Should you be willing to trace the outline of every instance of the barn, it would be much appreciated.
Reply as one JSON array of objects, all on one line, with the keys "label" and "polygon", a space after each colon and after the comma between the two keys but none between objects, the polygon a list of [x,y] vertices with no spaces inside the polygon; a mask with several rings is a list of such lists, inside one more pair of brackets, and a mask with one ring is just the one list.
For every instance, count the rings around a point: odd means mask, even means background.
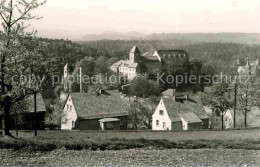
[{"label": "barn", "polygon": [[61,130],[71,130],[75,129],[82,130],[127,130],[127,118],[128,114],[125,108],[124,103],[121,98],[119,92],[116,90],[109,91],[100,91],[100,93],[70,93],[68,96],[63,109],[63,116],[61,122]]}]

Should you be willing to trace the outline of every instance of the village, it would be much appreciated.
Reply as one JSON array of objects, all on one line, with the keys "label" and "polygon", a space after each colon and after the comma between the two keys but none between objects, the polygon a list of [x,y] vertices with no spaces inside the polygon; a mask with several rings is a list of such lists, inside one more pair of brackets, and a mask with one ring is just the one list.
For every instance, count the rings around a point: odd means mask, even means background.
[{"label": "village", "polygon": [[66,0],[2,0],[0,6],[0,166],[132,166],[198,166],[230,166],[235,167],[260,166],[260,44],[259,21],[260,1],[227,0],[195,0],[191,1],[181,0],[94,0],[78,0],[74,2]]},{"label": "village", "polygon": [[[223,113],[222,124],[221,122],[221,116],[214,116],[213,107],[202,103],[203,95],[212,93],[212,87],[208,86],[203,87],[203,89],[196,92],[188,91],[184,92],[176,91],[177,89],[169,88],[159,93],[155,102],[148,98],[138,98],[137,96],[129,94],[124,94],[124,90],[131,86],[131,81],[135,80],[141,73],[150,72],[156,73],[161,71],[164,61],[185,59],[189,59],[188,53],[183,50],[160,50],[153,53],[141,53],[137,46],[133,46],[129,53],[129,58],[126,60],[119,60],[111,65],[110,70],[119,75],[127,78],[128,83],[121,86],[121,91],[117,87],[111,88],[105,87],[100,83],[90,84],[84,85],[82,67],[77,65],[72,72],[69,71],[68,64],[65,65],[63,71],[63,85],[60,91],[58,101],[60,105],[58,117],[54,118],[56,122],[61,123],[55,127],[62,130],[138,130],[169,131],[190,131],[206,129],[220,129],[222,125],[222,129],[234,129],[237,124],[238,128],[245,128],[244,123],[244,116],[238,112],[237,116],[237,121],[234,125],[235,116],[233,107],[227,108]],[[248,58],[238,60],[234,61],[231,67],[236,69],[239,75],[245,76],[250,75],[255,75],[258,68],[258,60],[249,62]],[[46,108],[51,107],[45,105],[46,100],[44,100],[41,94],[37,94],[37,116],[36,127],[39,131],[50,127],[44,122],[49,119]],[[23,119],[24,123],[20,124],[19,129],[35,130],[35,126],[32,121],[34,116],[33,95],[28,99],[29,103],[29,112],[24,115]],[[256,127],[260,125],[259,119],[250,120],[246,123],[248,127]],[[251,108],[255,113],[259,113],[259,107],[256,105]],[[130,109],[134,103],[147,107],[138,107]],[[77,76],[78,81],[70,79]],[[13,120],[12,127],[15,128],[15,120]]]}]

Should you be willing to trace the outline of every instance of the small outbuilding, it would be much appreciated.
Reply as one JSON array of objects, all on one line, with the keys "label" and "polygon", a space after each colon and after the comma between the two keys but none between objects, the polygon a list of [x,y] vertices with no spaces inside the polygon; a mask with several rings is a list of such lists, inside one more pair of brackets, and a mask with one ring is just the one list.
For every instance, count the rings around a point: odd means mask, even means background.
[{"label": "small outbuilding", "polygon": [[120,119],[114,118],[103,118],[105,119],[101,119],[99,120],[100,126],[102,130],[120,130]]}]

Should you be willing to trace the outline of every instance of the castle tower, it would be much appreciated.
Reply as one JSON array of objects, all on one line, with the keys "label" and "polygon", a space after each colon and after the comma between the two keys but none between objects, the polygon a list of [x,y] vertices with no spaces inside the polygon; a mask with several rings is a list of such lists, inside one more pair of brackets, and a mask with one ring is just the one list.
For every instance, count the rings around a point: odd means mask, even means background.
[{"label": "castle tower", "polygon": [[132,63],[138,63],[139,62],[141,57],[141,53],[137,46],[134,46],[131,50],[129,56],[129,62]]},{"label": "castle tower", "polygon": [[67,91],[68,87],[68,65],[67,63],[64,67],[63,81],[64,85],[64,90]]}]

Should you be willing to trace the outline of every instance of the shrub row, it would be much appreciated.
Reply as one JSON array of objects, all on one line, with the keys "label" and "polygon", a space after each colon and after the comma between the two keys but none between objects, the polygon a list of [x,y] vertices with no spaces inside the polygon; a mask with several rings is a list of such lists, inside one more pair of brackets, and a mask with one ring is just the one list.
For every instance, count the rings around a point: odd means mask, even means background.
[{"label": "shrub row", "polygon": [[137,148],[145,148],[168,149],[200,149],[205,148],[212,149],[216,149],[220,148],[225,149],[241,149],[256,150],[260,150],[260,141],[235,141],[213,140],[195,140],[185,141],[173,142],[163,139],[159,140],[137,139],[122,139],[114,138],[109,140],[97,142],[92,140],[78,141],[72,141],[64,143],[55,143],[32,140],[34,141],[27,141],[19,139],[4,140],[0,139],[0,149],[23,149],[31,151],[50,151],[59,148],[64,147],[68,150],[80,150],[85,149],[94,151],[99,150],[121,150]]},{"label": "shrub row", "polygon": [[33,141],[27,141],[19,139],[1,139],[0,142],[0,149],[11,149],[18,150],[22,149],[30,151],[51,151],[58,148],[56,144],[52,143],[45,142]]}]

